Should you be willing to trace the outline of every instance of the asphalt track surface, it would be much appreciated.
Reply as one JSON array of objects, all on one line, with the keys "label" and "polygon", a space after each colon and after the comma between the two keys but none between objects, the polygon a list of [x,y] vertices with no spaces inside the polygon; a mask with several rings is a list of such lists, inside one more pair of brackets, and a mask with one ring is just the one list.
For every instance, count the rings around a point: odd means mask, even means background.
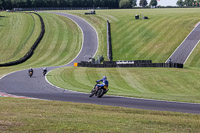
[{"label": "asphalt track surface", "polygon": [[[171,62],[176,63],[178,63],[185,64],[185,63],[197,45],[200,41],[200,23],[198,23],[192,31],[179,46],[169,58],[170,58],[171,58]],[[169,61],[169,59],[165,62],[168,63]]]},{"label": "asphalt track surface", "polygon": [[[34,98],[49,100],[64,101],[82,103],[86,103],[103,105],[116,106],[151,110],[168,111],[179,112],[199,114],[200,112],[200,104],[186,103],[173,102],[142,99],[111,96],[105,95],[101,98],[97,98],[95,97],[89,98],[89,94],[81,93],[63,89],[62,88],[58,88],[49,84],[45,79],[45,78],[42,74],[42,68],[35,68],[34,73],[32,78],[29,78],[27,70],[23,70],[12,73],[5,76],[0,80],[0,92],[2,92],[13,95]],[[95,55],[98,47],[98,41],[97,34],[94,28],[84,20],[78,17],[72,15],[60,13],[55,13],[67,17],[77,23],[82,30],[84,38],[83,45],[81,51],[77,57],[71,62],[65,66],[72,66],[74,62],[78,62],[85,59],[83,55]],[[59,67],[50,67],[47,69],[52,70]],[[50,76],[52,75],[47,75]]]}]

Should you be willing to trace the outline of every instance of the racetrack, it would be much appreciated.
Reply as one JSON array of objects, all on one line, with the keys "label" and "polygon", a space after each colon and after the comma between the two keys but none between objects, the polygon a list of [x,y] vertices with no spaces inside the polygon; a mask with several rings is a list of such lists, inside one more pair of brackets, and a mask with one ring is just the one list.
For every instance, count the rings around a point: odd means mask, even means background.
[{"label": "racetrack", "polygon": [[[194,113],[200,113],[200,104],[183,103],[173,102],[161,101],[130,98],[111,96],[105,96],[101,99],[94,97],[90,99],[88,94],[70,91],[55,87],[46,82],[45,78],[42,75],[42,68],[34,69],[34,74],[32,78],[29,78],[27,74],[27,70],[24,70],[12,73],[4,77],[0,81],[0,91],[6,93],[20,96],[24,96],[34,98],[53,100],[66,101],[84,103],[88,103],[104,105],[119,106],[133,108],[148,109],[152,110],[171,111],[177,112]],[[71,62],[64,66],[72,66],[74,62],[79,62],[83,60],[89,60],[83,57],[86,55],[94,56],[97,50],[98,46],[98,39],[97,34],[93,27],[84,20],[78,17],[72,15],[61,13],[55,13],[67,17],[71,19],[79,25],[82,30],[83,36],[83,45],[81,51],[77,57]],[[51,70],[59,67],[50,67],[47,69]],[[52,75],[47,75],[50,76]]]},{"label": "racetrack", "polygon": [[[185,63],[195,48],[199,42],[200,40],[200,23],[198,23],[192,31],[179,46],[169,58],[170,58],[171,58],[171,62],[176,63],[178,63],[185,64]],[[169,61],[169,59],[165,62],[168,63]]]}]

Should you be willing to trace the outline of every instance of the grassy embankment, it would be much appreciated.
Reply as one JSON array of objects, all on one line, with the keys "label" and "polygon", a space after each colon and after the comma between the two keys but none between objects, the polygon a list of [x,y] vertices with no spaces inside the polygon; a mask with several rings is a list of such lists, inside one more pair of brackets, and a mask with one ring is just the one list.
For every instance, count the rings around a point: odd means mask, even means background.
[{"label": "grassy embankment", "polygon": [[0,37],[1,35],[0,41],[0,45],[1,47],[0,52],[1,54],[0,59],[0,63],[5,63],[7,62],[16,60],[24,56],[33,44],[37,37],[40,32],[40,23],[39,18],[35,15],[33,14],[31,15],[27,13],[1,13],[2,17],[0,17]]},{"label": "grassy embankment", "polygon": [[[111,18],[113,51],[114,60],[125,60],[150,59],[154,62],[165,62],[167,59],[190,32],[200,20],[196,14],[200,9],[148,9],[144,10],[113,10],[97,11],[97,15],[91,16],[85,16],[83,17],[97,27],[99,21],[106,20],[106,18]],[[110,82],[110,89],[109,94],[114,95],[119,95],[135,97],[156,99],[173,101],[196,102],[200,103],[199,95],[200,93],[200,87],[198,80],[200,76],[198,65],[199,59],[197,59],[200,46],[197,46],[197,48],[189,59],[186,65],[188,67],[183,69],[151,68],[130,68],[126,69],[116,68],[112,69],[78,68],[64,68],[51,72],[48,77],[49,81],[58,86],[67,89],[85,92],[89,92],[93,85],[95,80],[99,79],[106,74]],[[143,14],[149,17],[149,20],[134,20],[134,14]],[[75,14],[83,16],[84,11],[70,11]],[[195,67],[196,68],[191,68],[190,66]],[[105,30],[105,26],[104,28],[101,30]]]},{"label": "grassy embankment", "polygon": [[[1,67],[0,70],[0,77],[4,76],[3,75],[12,71],[23,69],[31,67],[53,66],[62,65],[66,64],[74,58],[80,50],[82,42],[82,38],[80,29],[70,20],[64,17],[58,16],[53,14],[41,13],[42,18],[43,17],[46,29],[44,37],[35,51],[33,56],[27,61],[26,62],[16,66],[10,67]],[[26,14],[20,13],[1,13],[6,17],[1,17],[0,20],[0,24],[2,25],[0,28],[5,29],[5,31],[4,30],[0,30],[0,34],[4,34],[10,39],[4,39],[7,40],[11,40],[19,38],[19,42],[23,42],[26,39],[24,34],[19,34],[21,30],[22,29],[16,27],[18,26],[17,24],[14,28],[12,26],[14,22],[13,21],[20,21],[17,23],[26,23],[23,25],[32,25],[22,19],[16,18],[18,20],[13,20],[14,17],[15,19],[15,15],[21,15],[22,17],[26,16]],[[35,17],[35,27],[33,31],[34,35],[34,37],[31,36],[29,40],[28,41],[29,47],[31,47],[38,36],[40,32],[40,22],[38,17],[34,15]],[[21,45],[21,43],[17,44],[13,42],[9,44],[11,46],[6,49],[8,50],[16,51],[18,45]],[[2,58],[3,57],[8,57],[10,52],[5,52],[7,50],[1,51]],[[6,33],[6,29],[17,32],[18,37],[12,34],[12,32],[7,35]],[[2,42],[0,42],[0,46],[4,47],[6,48],[7,44]],[[28,48],[27,49],[23,49],[20,51],[25,51],[29,49]],[[21,55],[21,58],[23,54],[22,54],[18,56],[20,57]],[[12,21],[11,22],[8,23],[8,21]],[[31,33],[26,33],[29,34]]]},{"label": "grassy embankment", "polygon": [[[97,10],[97,15],[84,15],[84,13],[90,11],[67,11],[67,13],[71,13],[82,17],[91,23],[97,30],[99,34],[99,38],[101,46],[97,54],[103,54],[106,58],[106,20],[109,20],[111,22],[113,53],[114,60],[151,60],[154,62],[165,62],[172,53],[180,44],[191,31],[194,27],[200,20],[197,13],[200,9],[145,9],[143,10]],[[135,20],[134,18],[135,14],[142,14],[149,17],[149,20]],[[66,12],[65,10],[61,12]],[[197,62],[196,60],[192,62]]]}]

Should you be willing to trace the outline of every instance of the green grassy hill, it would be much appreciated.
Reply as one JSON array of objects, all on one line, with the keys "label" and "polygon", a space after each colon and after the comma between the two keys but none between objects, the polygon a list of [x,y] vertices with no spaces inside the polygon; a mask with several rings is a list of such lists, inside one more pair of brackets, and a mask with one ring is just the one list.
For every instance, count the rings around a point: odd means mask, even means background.
[{"label": "green grassy hill", "polygon": [[45,26],[45,30],[46,28],[45,34],[42,40],[34,53],[34,54],[31,59],[24,63],[19,66],[32,66],[36,67],[47,66],[55,66],[62,65],[66,64],[76,57],[80,50],[82,45],[82,34],[80,30],[76,25],[76,24],[69,19],[58,15],[46,13],[40,13],[40,14],[44,20]]},{"label": "green grassy hill", "polygon": [[[97,29],[100,35],[101,46],[105,49],[100,49],[98,54],[102,54],[106,57],[106,20],[109,20],[111,23],[111,28],[113,51],[113,56],[114,60],[150,60],[154,62],[165,62],[168,58],[181,43],[185,38],[191,31],[200,20],[199,10],[198,8],[188,9],[183,8],[183,9],[142,9],[112,10],[97,10],[95,15],[84,15],[84,13],[89,11],[66,11],[80,16],[84,18],[88,21]],[[195,66],[199,66],[194,62],[199,58],[195,56],[199,54],[194,53],[188,61],[187,66],[191,64],[195,64]],[[135,20],[135,14],[142,14],[149,17],[149,20]],[[192,57],[196,57],[197,59],[192,59]]]},{"label": "green grassy hill", "polygon": [[[200,9],[143,9],[141,10],[97,10],[97,15],[84,15],[84,11],[69,11],[69,12],[80,16],[84,18],[97,28],[98,30],[106,31],[106,26],[103,26],[108,18],[111,23],[112,34],[113,54],[114,60],[153,60],[153,62],[165,62],[167,59],[182,42],[200,20],[200,15],[197,14]],[[135,97],[156,99],[173,101],[194,102],[200,102],[199,96],[200,92],[200,86],[198,82],[200,75],[198,66],[200,61],[198,53],[200,46],[197,47],[189,59],[184,69],[153,68],[108,68],[104,69],[88,68],[64,68],[53,71],[48,78],[52,83],[60,87],[76,91],[89,92],[97,79],[100,79],[103,75],[107,76],[110,83],[110,89],[109,94],[114,95],[119,95]],[[102,49],[98,52],[106,55],[106,50],[102,50],[106,44],[105,39],[107,34],[101,34],[104,38],[100,45]],[[150,18],[147,20],[135,20],[134,18],[135,14],[142,14]],[[98,22],[102,22],[100,26]],[[64,76],[69,75],[71,76]]]},{"label": "green grassy hill", "polygon": [[0,63],[5,63],[7,62],[16,60],[22,57],[28,52],[30,48],[33,44],[39,35],[41,28],[39,19],[36,15],[27,13],[1,13],[2,17],[0,17],[0,48],[1,46],[0,51],[1,54],[0,59]]},{"label": "green grassy hill", "polygon": [[[66,64],[72,60],[77,55],[81,48],[82,42],[82,35],[80,29],[76,25],[76,24],[69,19],[53,14],[44,13],[40,13],[40,14],[44,20],[45,26],[45,35],[36,49],[32,57],[26,62],[16,66],[8,67],[0,67],[0,77],[7,73],[13,71],[27,68],[31,67],[54,66],[62,65]],[[16,36],[7,34],[5,31],[9,29],[12,24],[13,26],[14,21],[19,21],[25,24],[27,15],[31,19],[30,15],[23,13],[6,13],[2,13],[5,17],[0,18],[0,25],[2,22],[2,26],[0,28],[5,29],[4,37],[8,38],[3,40],[11,40],[18,39],[19,43],[14,43],[8,44],[0,41],[0,47],[5,48],[10,51],[16,52],[17,55],[11,59],[18,59],[23,56],[24,53],[26,53],[33,44],[40,32],[40,22],[38,17],[34,15],[35,21],[35,25],[33,31],[32,35],[25,44],[29,45],[23,49],[18,49],[21,44],[20,42],[24,42],[28,39],[24,36],[27,34],[19,34]],[[1,56],[0,59],[2,59],[10,56],[10,53],[12,54],[12,52],[5,51],[7,50],[0,49]],[[25,26],[21,25],[14,25],[16,26],[15,32],[20,33],[21,29],[16,27],[26,27],[25,28],[33,26],[27,22]],[[12,22],[7,22],[9,17],[16,14],[23,18],[17,17],[16,20],[9,19]],[[3,31],[0,31],[3,35]],[[23,52],[23,54],[19,54]],[[10,60],[5,60],[8,61]]]}]

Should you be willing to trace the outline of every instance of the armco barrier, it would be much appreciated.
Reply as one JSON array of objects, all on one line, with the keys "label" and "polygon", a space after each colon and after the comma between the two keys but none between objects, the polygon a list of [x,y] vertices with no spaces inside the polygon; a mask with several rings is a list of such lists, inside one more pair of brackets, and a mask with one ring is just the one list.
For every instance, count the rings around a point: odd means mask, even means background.
[{"label": "armco barrier", "polygon": [[146,61],[135,61],[135,63],[133,64],[117,64],[116,61],[104,61],[103,64],[93,64],[89,62],[83,61],[79,63],[78,62],[78,67],[97,67],[101,68],[112,67],[153,67],[168,68],[183,68],[183,64],[175,63],[146,63],[149,62],[148,60]]},{"label": "armco barrier", "polygon": [[40,18],[41,26],[41,30],[40,34],[35,42],[32,46],[30,50],[24,55],[25,56],[15,61],[10,62],[2,64],[0,64],[0,67],[11,66],[19,64],[25,62],[27,60],[33,55],[34,51],[42,39],[44,35],[45,31],[45,27],[44,22],[42,18],[39,14],[35,13],[33,14],[35,14]]}]

